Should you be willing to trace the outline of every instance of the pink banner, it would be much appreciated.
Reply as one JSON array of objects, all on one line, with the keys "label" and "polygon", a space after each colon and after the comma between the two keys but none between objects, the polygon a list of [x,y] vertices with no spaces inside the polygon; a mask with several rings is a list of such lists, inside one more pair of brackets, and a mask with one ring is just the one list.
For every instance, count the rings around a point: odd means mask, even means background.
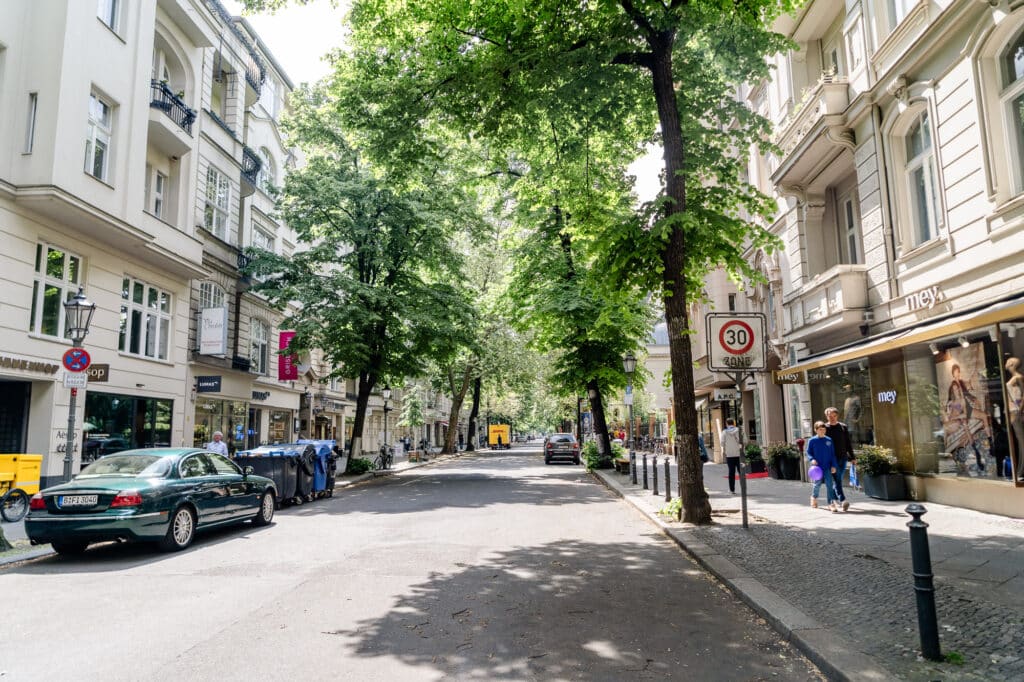
[{"label": "pink banner", "polygon": [[[293,381],[298,379],[297,355],[280,355],[278,366],[278,377],[280,381],[292,380]],[[282,350],[286,349],[295,335],[295,331],[282,331],[280,334],[279,349]]]}]

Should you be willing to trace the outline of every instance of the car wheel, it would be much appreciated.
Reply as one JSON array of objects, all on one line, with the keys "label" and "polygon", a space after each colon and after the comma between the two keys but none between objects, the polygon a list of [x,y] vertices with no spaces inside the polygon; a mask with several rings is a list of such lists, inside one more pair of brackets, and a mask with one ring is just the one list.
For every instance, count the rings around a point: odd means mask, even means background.
[{"label": "car wheel", "polygon": [[13,523],[20,521],[27,513],[29,509],[29,499],[27,494],[20,489],[14,488],[0,498],[0,517],[5,521]]},{"label": "car wheel", "polygon": [[166,534],[159,544],[161,551],[181,551],[191,544],[195,536],[196,518],[191,509],[183,506],[178,508],[173,514]]},{"label": "car wheel", "polygon": [[275,501],[273,493],[267,490],[261,498],[260,507],[255,517],[252,520],[254,526],[265,526],[271,524],[275,510]]},{"label": "car wheel", "polygon": [[581,460],[578,458],[577,458],[573,460],[575,465],[579,465],[581,464]]},{"label": "car wheel", "polygon": [[68,556],[80,555],[84,553],[89,543],[84,541],[53,541],[51,546],[57,554]]}]

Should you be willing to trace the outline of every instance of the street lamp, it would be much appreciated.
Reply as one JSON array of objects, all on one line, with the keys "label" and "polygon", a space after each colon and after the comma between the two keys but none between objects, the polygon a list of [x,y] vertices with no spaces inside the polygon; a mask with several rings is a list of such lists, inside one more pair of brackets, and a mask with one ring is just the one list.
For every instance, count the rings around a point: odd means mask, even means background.
[{"label": "street lamp", "polygon": [[384,443],[385,447],[388,447],[388,438],[387,434],[388,420],[388,413],[390,409],[388,406],[388,402],[391,397],[392,392],[389,386],[385,385],[381,392],[384,402],[383,410],[384,412]]},{"label": "street lamp", "polygon": [[628,406],[629,418],[628,446],[631,454],[633,450],[633,431],[634,427],[633,418],[633,406],[632,381],[636,366],[636,358],[630,350],[623,358],[623,367],[627,377],[627,381],[626,402]]},{"label": "street lamp", "polygon": [[[87,300],[81,287],[76,295],[63,303],[66,314],[66,325],[68,334],[72,341],[72,348],[81,348],[83,340],[87,336],[93,315],[96,308],[96,303]],[[77,388],[72,388],[69,407],[69,413],[64,462],[63,481],[70,480],[72,473],[77,392]]]}]

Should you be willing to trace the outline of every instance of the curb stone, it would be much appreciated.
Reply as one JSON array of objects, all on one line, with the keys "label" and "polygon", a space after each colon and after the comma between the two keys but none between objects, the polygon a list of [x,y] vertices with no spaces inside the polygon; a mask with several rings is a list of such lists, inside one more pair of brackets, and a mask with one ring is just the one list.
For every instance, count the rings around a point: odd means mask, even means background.
[{"label": "curb stone", "polygon": [[829,679],[845,682],[878,682],[896,677],[865,653],[849,645],[845,639],[789,603],[721,554],[700,540],[688,528],[673,528],[660,518],[657,513],[643,506],[614,480],[595,470],[590,473],[607,488],[628,503],[654,524],[702,567],[723,583],[741,600],[821,669]]}]

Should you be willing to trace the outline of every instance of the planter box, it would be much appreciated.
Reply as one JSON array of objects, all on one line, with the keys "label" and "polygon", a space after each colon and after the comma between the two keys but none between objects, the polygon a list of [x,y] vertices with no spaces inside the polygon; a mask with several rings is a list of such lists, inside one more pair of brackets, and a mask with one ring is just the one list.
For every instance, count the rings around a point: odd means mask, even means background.
[{"label": "planter box", "polygon": [[766,462],[762,459],[760,460],[754,460],[747,463],[749,473],[764,473],[766,470]]},{"label": "planter box", "polygon": [[863,486],[864,493],[876,499],[889,500],[906,500],[906,483],[903,474],[892,473],[878,476],[859,475],[858,479]]},{"label": "planter box", "polygon": [[800,471],[799,458],[779,458],[771,463],[768,468],[769,475],[773,478],[779,480],[800,480]]}]

